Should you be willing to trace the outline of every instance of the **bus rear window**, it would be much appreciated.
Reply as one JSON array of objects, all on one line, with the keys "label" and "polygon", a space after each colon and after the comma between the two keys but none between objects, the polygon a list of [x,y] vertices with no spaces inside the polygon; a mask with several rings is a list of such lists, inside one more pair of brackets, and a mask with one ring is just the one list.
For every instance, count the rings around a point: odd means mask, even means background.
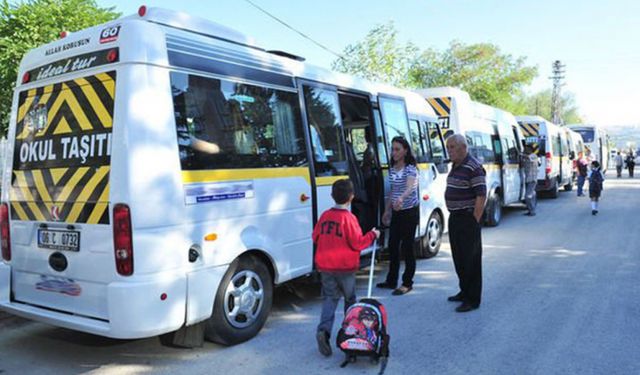
[{"label": "bus rear window", "polygon": [[307,164],[305,144],[298,97],[296,93],[270,88],[174,72],[171,76],[172,90],[181,164],[184,170],[255,168],[303,166]]}]

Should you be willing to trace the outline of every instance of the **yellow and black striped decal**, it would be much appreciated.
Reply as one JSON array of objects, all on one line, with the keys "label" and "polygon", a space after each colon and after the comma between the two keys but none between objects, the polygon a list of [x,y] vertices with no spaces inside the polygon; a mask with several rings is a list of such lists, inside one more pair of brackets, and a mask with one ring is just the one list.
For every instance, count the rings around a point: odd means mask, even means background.
[{"label": "yellow and black striped decal", "polygon": [[522,132],[525,139],[526,144],[532,146],[534,154],[538,154],[540,149],[539,139],[540,135],[539,136],[540,128],[540,123],[534,122],[518,122]]},{"label": "yellow and black striped decal", "polygon": [[13,219],[27,221],[46,221],[71,223],[109,224],[108,206],[109,202],[109,178],[116,72],[112,71],[58,83],[21,92],[19,98],[10,199]]},{"label": "yellow and black striped decal", "polygon": [[449,121],[451,110],[451,105],[452,97],[440,97],[438,98],[428,98],[427,101],[434,110],[438,116],[440,124],[441,129],[449,129]]}]

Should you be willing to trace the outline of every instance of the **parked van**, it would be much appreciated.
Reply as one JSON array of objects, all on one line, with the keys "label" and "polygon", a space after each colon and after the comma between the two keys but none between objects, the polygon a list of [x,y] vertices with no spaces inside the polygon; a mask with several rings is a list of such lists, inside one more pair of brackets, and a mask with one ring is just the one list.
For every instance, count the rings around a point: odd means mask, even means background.
[{"label": "parked van", "polygon": [[435,114],[418,94],[313,67],[299,57],[280,51],[267,51],[239,32],[196,17],[155,8],[141,7],[138,14],[71,34],[65,38],[30,51],[22,60],[14,96],[0,212],[1,253],[0,272],[0,308],[14,314],[67,328],[114,338],[140,338],[162,334],[204,322],[207,339],[229,345],[247,340],[259,333],[270,311],[274,286],[314,272],[311,232],[320,214],[334,204],[330,194],[332,182],[348,177],[355,183],[356,197],[351,209],[366,229],[379,225],[384,197],[389,194],[384,176],[388,174],[391,137],[403,134],[419,152],[421,219],[415,238],[422,255],[431,256],[437,253],[446,220],[443,198],[446,157]]},{"label": "parked van", "polygon": [[539,169],[537,191],[548,193],[550,197],[557,199],[560,187],[564,187],[565,192],[573,189],[573,164],[569,148],[569,136],[564,129],[554,124],[539,116],[517,116],[516,118],[524,135],[526,143],[532,146],[541,160],[541,166]]},{"label": "parked van", "polygon": [[582,153],[584,154],[585,149],[583,140],[579,133],[575,132],[568,128],[564,127],[565,132],[566,130],[569,150],[569,157],[572,161],[572,182],[577,183],[578,170],[577,167],[577,159],[579,154]]},{"label": "parked van", "polygon": [[566,126],[581,135],[583,139],[585,147],[585,155],[592,160],[597,160],[600,164],[604,172],[608,169],[610,155],[609,152],[609,138],[606,132],[602,128],[595,125],[583,124],[571,124]]},{"label": "parked van", "polygon": [[520,160],[523,149],[522,141],[523,136],[513,115],[503,110],[472,101],[468,93],[458,89],[449,87],[416,90],[435,110],[439,117],[442,130],[446,138],[455,133],[462,134],[466,137],[469,147],[469,153],[478,159],[483,165],[487,173],[488,199],[485,212],[486,224],[490,226],[497,226],[501,219],[502,207],[523,201],[525,192],[524,177],[520,169]]}]

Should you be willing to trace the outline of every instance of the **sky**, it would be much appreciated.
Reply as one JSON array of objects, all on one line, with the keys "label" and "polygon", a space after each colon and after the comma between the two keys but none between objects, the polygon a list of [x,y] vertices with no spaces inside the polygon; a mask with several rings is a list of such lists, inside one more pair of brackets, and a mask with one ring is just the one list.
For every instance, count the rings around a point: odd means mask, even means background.
[{"label": "sky", "polygon": [[[527,64],[538,66],[539,76],[526,91],[533,92],[552,87],[551,77],[551,63],[560,59],[566,66],[565,90],[574,93],[581,116],[588,122],[606,126],[615,125],[640,124],[640,1],[628,0],[444,0],[440,1],[418,0],[324,0],[320,1],[250,0],[256,4],[331,50],[340,53],[347,45],[362,40],[374,26],[392,21],[398,31],[401,42],[410,41],[422,49],[431,48],[444,50],[453,39],[467,44],[485,42],[497,44],[502,52],[517,57],[526,57]],[[267,16],[245,0],[176,1],[158,0],[137,3],[130,0],[97,0],[101,7],[113,7],[124,15],[136,13],[139,6],[160,7],[196,15],[224,25],[255,38],[261,47],[286,51],[305,57],[307,62],[328,68],[336,57]]]}]

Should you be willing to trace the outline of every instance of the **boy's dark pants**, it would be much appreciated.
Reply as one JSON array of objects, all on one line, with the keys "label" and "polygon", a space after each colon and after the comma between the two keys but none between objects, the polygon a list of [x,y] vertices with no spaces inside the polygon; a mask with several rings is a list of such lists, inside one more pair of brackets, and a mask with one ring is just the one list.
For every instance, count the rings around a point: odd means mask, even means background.
[{"label": "boy's dark pants", "polygon": [[323,302],[320,323],[317,330],[326,332],[330,337],[332,331],[335,315],[335,311],[341,297],[344,297],[344,312],[349,307],[356,302],[355,287],[356,283],[355,272],[338,273],[328,272],[321,272]]}]

